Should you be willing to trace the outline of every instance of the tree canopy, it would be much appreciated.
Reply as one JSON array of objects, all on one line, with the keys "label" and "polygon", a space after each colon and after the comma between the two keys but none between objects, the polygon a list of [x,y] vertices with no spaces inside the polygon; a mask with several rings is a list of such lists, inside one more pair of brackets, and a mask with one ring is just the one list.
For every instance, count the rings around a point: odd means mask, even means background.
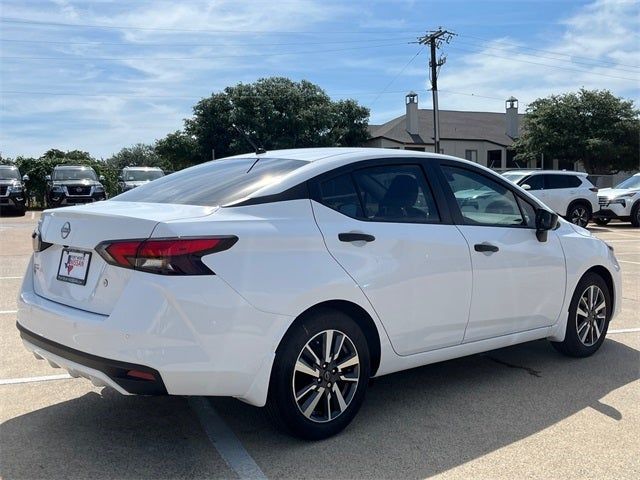
[{"label": "tree canopy", "polygon": [[251,84],[239,83],[200,101],[193,107],[193,116],[185,120],[184,132],[175,132],[157,142],[156,149],[162,157],[184,158],[193,164],[212,159],[212,151],[219,158],[249,151],[253,148],[234,127],[234,124],[258,145],[268,150],[303,147],[332,146],[358,146],[368,138],[367,130],[369,111],[353,100],[334,101],[318,86],[305,80],[297,82],[282,77],[262,78]]},{"label": "tree canopy", "polygon": [[542,153],[546,158],[581,162],[587,172],[594,174],[608,174],[637,169],[640,161],[640,120],[638,110],[634,108],[633,102],[615,96],[607,90],[588,90],[582,89],[576,93],[569,93],[538,99],[530,104],[525,115],[522,136],[514,145],[519,159],[539,158]]}]

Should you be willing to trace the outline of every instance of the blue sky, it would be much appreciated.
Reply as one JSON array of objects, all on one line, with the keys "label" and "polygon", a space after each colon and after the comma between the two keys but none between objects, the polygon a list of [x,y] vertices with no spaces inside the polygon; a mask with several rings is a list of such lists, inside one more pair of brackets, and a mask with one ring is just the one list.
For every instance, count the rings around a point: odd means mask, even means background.
[{"label": "blue sky", "polygon": [[371,123],[381,123],[404,113],[404,93],[415,89],[423,109],[431,106],[427,75],[428,53],[412,42],[426,31],[442,26],[459,34],[443,50],[448,59],[439,76],[441,109],[503,111],[504,99],[514,94],[520,101],[520,109],[537,97],[585,88],[607,88],[620,96],[640,100],[640,3],[636,0],[533,0],[487,1],[465,0],[432,1],[414,0],[210,0],[153,1],[67,0],[1,0],[0,7],[0,149],[3,156],[40,155],[49,148],[80,149],[105,158],[122,148],[139,142],[150,143],[179,128],[197,100],[230,85],[273,75],[309,80],[322,86],[334,99],[354,98],[371,109]]}]

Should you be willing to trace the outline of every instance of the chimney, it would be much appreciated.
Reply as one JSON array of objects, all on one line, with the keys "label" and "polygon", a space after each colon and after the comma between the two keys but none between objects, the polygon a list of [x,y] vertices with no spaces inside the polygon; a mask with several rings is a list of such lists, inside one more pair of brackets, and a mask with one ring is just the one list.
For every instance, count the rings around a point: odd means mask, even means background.
[{"label": "chimney", "polygon": [[506,112],[506,135],[513,139],[517,139],[519,136],[519,128],[518,105],[518,100],[512,96],[505,101]]},{"label": "chimney", "polygon": [[411,135],[418,135],[418,95],[412,91],[407,94],[405,98],[406,104],[406,128],[407,132]]}]

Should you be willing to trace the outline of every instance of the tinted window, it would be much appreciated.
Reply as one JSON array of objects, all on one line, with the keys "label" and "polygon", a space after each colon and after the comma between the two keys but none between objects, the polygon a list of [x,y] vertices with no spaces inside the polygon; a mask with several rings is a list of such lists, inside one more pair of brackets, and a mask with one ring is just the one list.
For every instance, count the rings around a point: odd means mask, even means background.
[{"label": "tinted window", "polygon": [[164,175],[162,171],[158,170],[123,170],[123,181],[149,181],[154,180],[160,178]]},{"label": "tinted window", "polygon": [[17,168],[11,167],[0,166],[0,180],[10,180],[14,179],[16,180],[20,180],[20,177],[19,172]]},{"label": "tinted window", "polygon": [[320,187],[321,195],[323,204],[339,212],[351,217],[363,217],[361,205],[353,182],[350,174],[346,174],[321,183]]},{"label": "tinted window", "polygon": [[431,192],[421,167],[414,165],[389,165],[385,166],[368,168],[355,171],[353,175],[363,207],[365,217],[370,220],[398,222],[437,222],[440,218]]},{"label": "tinted window", "polygon": [[521,213],[515,195],[508,188],[484,175],[462,168],[447,166],[442,166],[443,171],[454,195],[463,217],[465,224],[476,225],[515,226],[528,225]]},{"label": "tinted window", "polygon": [[530,186],[530,190],[541,190],[544,188],[543,181],[543,176],[541,175],[532,175],[521,182],[520,185],[522,185],[526,184]]},{"label": "tinted window", "polygon": [[66,168],[62,169],[54,169],[53,175],[52,179],[56,181],[75,180],[97,180],[97,176],[95,172],[92,168]]},{"label": "tinted window", "polygon": [[581,185],[581,180],[575,176],[571,175],[555,174],[545,175],[545,189],[556,189],[573,188],[577,187]]},{"label": "tinted window", "polygon": [[232,158],[209,162],[186,169],[164,177],[117,196],[113,200],[125,201],[212,206],[224,205],[241,199],[268,185],[276,182],[283,176],[308,163],[300,160],[265,158],[258,159],[252,158]]}]

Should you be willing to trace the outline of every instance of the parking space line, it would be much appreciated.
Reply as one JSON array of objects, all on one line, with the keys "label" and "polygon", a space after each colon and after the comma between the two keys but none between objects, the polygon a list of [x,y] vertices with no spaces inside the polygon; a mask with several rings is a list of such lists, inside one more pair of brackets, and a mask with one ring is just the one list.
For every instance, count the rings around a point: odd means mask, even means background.
[{"label": "parking space line", "polygon": [[640,262],[629,261],[625,260],[619,260],[618,258],[618,262],[621,263],[626,263],[631,264],[640,265]]},{"label": "parking space line", "polygon": [[2,310],[4,311],[0,311],[0,314],[10,314],[17,313],[17,310]]},{"label": "parking space line", "polygon": [[4,277],[0,277],[0,280],[20,279],[24,278],[21,276],[6,276]]},{"label": "parking space line", "polygon": [[191,407],[197,415],[203,428],[209,439],[220,455],[231,469],[238,475],[240,479],[266,479],[267,477],[246,450],[242,444],[233,432],[226,424],[205,397],[190,397],[189,402]]},{"label": "parking space line", "polygon": [[640,332],[640,328],[627,328],[625,329],[612,329],[607,331],[607,333],[611,334],[615,334],[630,333]]},{"label": "parking space line", "polygon": [[57,375],[40,376],[34,377],[29,377],[10,379],[0,379],[0,385],[6,385],[39,382],[68,379],[73,378],[68,374],[59,374]]}]

